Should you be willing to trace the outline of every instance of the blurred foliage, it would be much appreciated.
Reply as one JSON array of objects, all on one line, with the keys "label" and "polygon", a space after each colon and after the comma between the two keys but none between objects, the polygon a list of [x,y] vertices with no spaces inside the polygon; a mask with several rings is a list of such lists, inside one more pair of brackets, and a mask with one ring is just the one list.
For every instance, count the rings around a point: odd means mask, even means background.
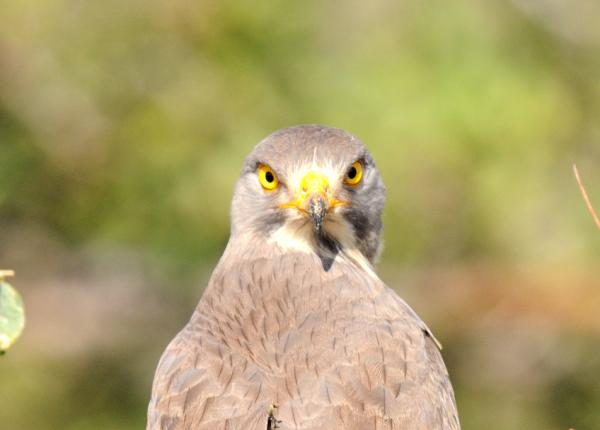
[{"label": "blurred foliage", "polygon": [[4,272],[0,270],[0,356],[18,339],[22,332],[25,324],[25,317],[22,299],[17,291],[9,284],[3,280]]},{"label": "blurred foliage", "polygon": [[[153,249],[165,258],[189,267],[199,258],[218,253],[227,237],[229,198],[244,155],[268,132],[291,124],[318,122],[352,130],[369,145],[379,162],[389,189],[387,256],[412,261],[479,257],[528,258],[599,255],[581,233],[586,226],[567,166],[577,159],[592,191],[597,195],[600,169],[585,169],[599,163],[599,61],[594,43],[572,43],[507,2],[460,1],[450,7],[443,2],[331,2],[270,2],[268,6],[243,1],[211,2],[110,1],[98,3],[54,0],[27,6],[15,1],[2,10],[0,92],[0,194],[2,219],[24,219],[49,226],[70,241],[108,240]],[[548,236],[565,247],[546,247]]]},{"label": "blurred foliage", "polygon": [[[384,264],[418,268],[489,261],[504,267],[563,264],[597,265],[600,247],[570,170],[575,160],[592,199],[600,204],[600,5],[594,1],[546,2],[539,0],[444,1],[286,2],[147,0],[88,2],[80,0],[38,0],[31,2],[5,2],[0,10],[0,231],[39,229],[74,251],[93,247],[127,249],[151,254],[161,267],[182,278],[218,258],[228,236],[228,212],[232,189],[244,156],[270,131],[300,123],[321,123],[347,129],[363,140],[373,152],[388,186]],[[15,377],[15,385],[41,378],[33,399],[14,399],[18,405],[34,405],[50,400],[72,409],[53,420],[17,412],[20,421],[11,428],[55,428],[72,416],[68,429],[139,428],[143,420],[146,385],[136,392],[127,373],[127,354],[115,353],[111,363],[107,355],[63,363],[23,361],[32,374]],[[506,398],[504,405],[528,409],[528,429],[562,428],[579,422],[578,430],[598,428],[598,393],[582,373],[544,388],[548,399],[534,405],[529,399]],[[498,391],[489,385],[462,397],[460,381],[470,380],[458,374],[458,392],[466,428],[474,428],[491,408],[480,403],[498,401]],[[143,349],[156,354],[170,334]],[[55,388],[56,398],[44,399],[44,384]],[[487,426],[493,429],[512,423],[508,418]],[[576,412],[583,402],[585,406],[578,422]]]}]

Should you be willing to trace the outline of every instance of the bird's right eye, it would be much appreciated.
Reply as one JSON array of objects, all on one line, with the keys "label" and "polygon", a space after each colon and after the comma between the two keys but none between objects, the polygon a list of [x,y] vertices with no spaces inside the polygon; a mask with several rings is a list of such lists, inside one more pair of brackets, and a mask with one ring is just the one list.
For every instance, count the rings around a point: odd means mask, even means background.
[{"label": "bird's right eye", "polygon": [[278,186],[279,181],[277,176],[273,169],[269,166],[265,164],[260,164],[258,168],[258,175],[259,181],[261,185],[265,190],[270,191],[275,190]]},{"label": "bird's right eye", "polygon": [[363,175],[363,164],[359,161],[355,161],[352,165],[346,174],[344,181],[347,185],[353,186],[357,186],[361,182]]}]

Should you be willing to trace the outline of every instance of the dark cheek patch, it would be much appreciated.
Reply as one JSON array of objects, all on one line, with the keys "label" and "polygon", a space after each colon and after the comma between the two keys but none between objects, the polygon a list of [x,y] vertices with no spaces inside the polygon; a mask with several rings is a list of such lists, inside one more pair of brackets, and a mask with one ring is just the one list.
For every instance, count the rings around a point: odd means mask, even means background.
[{"label": "dark cheek patch", "polygon": [[279,210],[275,210],[265,214],[260,220],[260,230],[268,233],[273,231],[282,226],[286,220],[286,216],[284,212]]},{"label": "dark cheek patch", "polygon": [[345,219],[353,226],[358,240],[360,241],[366,239],[370,226],[369,219],[366,214],[356,209],[352,209],[344,214]]},{"label": "dark cheek patch", "polygon": [[356,205],[344,214],[345,219],[353,226],[355,237],[357,244],[362,253],[371,261],[378,255],[380,248],[379,234],[381,230],[381,220],[376,212],[372,213],[358,209]]}]

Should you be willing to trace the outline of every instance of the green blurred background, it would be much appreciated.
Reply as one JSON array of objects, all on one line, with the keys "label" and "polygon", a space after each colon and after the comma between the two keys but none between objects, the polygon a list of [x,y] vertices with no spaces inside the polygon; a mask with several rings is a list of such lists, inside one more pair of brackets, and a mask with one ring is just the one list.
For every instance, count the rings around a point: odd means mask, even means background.
[{"label": "green blurred background", "polygon": [[372,150],[388,187],[384,254],[378,271],[423,316],[443,343],[464,429],[600,429],[600,236],[581,198],[570,167],[576,162],[592,199],[600,208],[600,3],[594,0],[386,1],[287,2],[157,0],[34,0],[2,2],[0,19],[0,266],[18,271],[11,283],[23,293],[29,321],[23,338],[0,361],[0,429],[143,429],[153,371],[163,348],[190,315],[227,240],[229,201],[243,158],[260,139],[276,129],[300,123],[322,123],[350,130]]}]

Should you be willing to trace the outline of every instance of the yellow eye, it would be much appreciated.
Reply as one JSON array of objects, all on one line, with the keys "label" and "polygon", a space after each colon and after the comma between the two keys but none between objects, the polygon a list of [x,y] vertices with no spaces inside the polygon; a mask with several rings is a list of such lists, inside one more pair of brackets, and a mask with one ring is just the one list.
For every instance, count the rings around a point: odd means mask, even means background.
[{"label": "yellow eye", "polygon": [[260,164],[258,168],[258,173],[259,181],[261,185],[265,190],[272,191],[276,189],[278,185],[278,179],[276,173],[269,166],[264,164]]},{"label": "yellow eye", "polygon": [[355,161],[352,165],[346,174],[344,181],[347,185],[354,186],[358,185],[361,181],[363,176],[363,164],[359,161]]}]

